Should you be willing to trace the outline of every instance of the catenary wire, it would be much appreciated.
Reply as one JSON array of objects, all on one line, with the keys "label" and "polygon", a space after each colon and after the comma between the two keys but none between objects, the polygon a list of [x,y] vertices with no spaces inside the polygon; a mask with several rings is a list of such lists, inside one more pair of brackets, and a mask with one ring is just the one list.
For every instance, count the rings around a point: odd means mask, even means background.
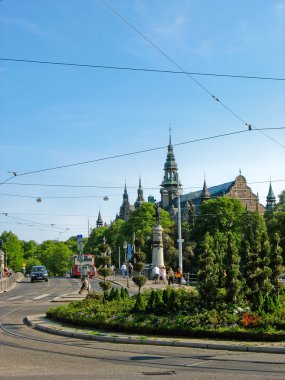
[{"label": "catenary wire", "polygon": [[171,74],[186,75],[207,76],[220,77],[242,79],[269,80],[272,81],[285,81],[285,78],[279,77],[250,76],[248,75],[223,74],[211,73],[193,72],[183,71],[179,71],[160,69],[152,69],[133,67],[112,66],[104,65],[87,64],[83,64],[67,62],[52,61],[32,60],[24,59],[8,58],[0,57],[0,60],[5,61],[20,63],[28,63],[49,65],[78,67],[81,68],[104,69],[114,70],[129,71],[141,72],[154,73]]},{"label": "catenary wire", "polygon": [[[168,145],[158,147],[150,148],[137,151],[124,153],[105,157],[100,158],[91,160],[78,162],[74,163],[57,166],[43,169],[41,169],[19,173],[14,172],[15,174],[4,181],[0,183],[1,185],[16,177],[28,175],[37,173],[44,172],[61,169],[65,168],[72,167],[98,162],[124,157],[145,153],[164,149],[168,147]],[[197,142],[205,141],[213,139],[235,135],[244,133],[248,132],[259,131],[262,129],[256,129],[252,130],[242,130],[230,132],[212,136],[205,137],[173,144],[171,146],[179,146]],[[264,128],[261,130],[276,129],[285,129],[285,127],[278,128]],[[285,149],[285,145],[283,148]]]},{"label": "catenary wire", "polygon": [[[123,16],[116,10],[105,0],[100,0],[100,2],[108,8],[112,12],[117,16],[139,35],[161,54],[169,61],[173,64],[186,75],[205,92],[214,100],[221,104],[223,107],[249,129],[253,129],[258,130],[258,129],[251,124],[247,122],[238,114],[231,108],[222,101],[216,96],[209,91],[207,87],[206,87],[200,82],[192,75],[187,73],[187,71],[172,58],[166,53],[157,45],[153,42],[147,37],[135,26],[126,18]],[[285,146],[280,143],[264,132],[259,130],[261,133],[268,138],[277,144],[285,149]]]},{"label": "catenary wire", "polygon": [[[122,186],[110,186],[88,185],[78,185],[56,184],[50,184],[28,183],[22,183],[14,182],[12,183],[8,183],[5,185],[20,186],[28,186],[49,187],[53,187],[74,188],[91,188],[110,189],[122,189]],[[273,182],[271,183],[280,182],[285,182],[285,179],[280,179],[274,180],[270,179],[272,180],[264,180],[260,181],[248,182],[249,185],[255,184],[268,183]],[[183,189],[201,189],[201,185],[199,186],[183,186]],[[144,191],[145,190],[158,190],[161,188],[159,187],[147,187],[143,186]],[[135,186],[128,186],[128,189],[136,189],[139,187]],[[208,187],[212,187],[210,184]]]}]

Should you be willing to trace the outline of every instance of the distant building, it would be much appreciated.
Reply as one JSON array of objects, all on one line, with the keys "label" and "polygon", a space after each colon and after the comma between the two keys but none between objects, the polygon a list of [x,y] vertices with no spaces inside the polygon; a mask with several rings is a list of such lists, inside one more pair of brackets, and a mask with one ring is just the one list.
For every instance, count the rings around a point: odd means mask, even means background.
[{"label": "distant building", "polygon": [[134,206],[130,205],[130,204],[127,191],[126,182],[125,185],[123,196],[123,200],[122,205],[121,205],[119,214],[116,219],[121,219],[127,221],[128,221],[132,211],[134,210]]},{"label": "distant building", "polygon": [[229,182],[208,188],[205,179],[201,190],[182,195],[182,187],[179,179],[178,178],[178,166],[176,162],[171,141],[171,136],[170,134],[166,161],[164,165],[164,175],[160,190],[161,196],[160,206],[167,211],[169,211],[172,217],[174,217],[178,210],[178,188],[180,192],[180,199],[182,219],[187,220],[189,208],[193,207],[193,212],[198,213],[201,203],[210,199],[222,196],[240,200],[241,202],[248,211],[256,211],[263,215],[267,209],[272,208],[275,201],[275,197],[272,190],[271,183],[268,196],[267,197],[267,204],[266,208],[261,204],[260,204],[258,195],[254,194],[251,189],[247,184],[246,178],[240,174],[236,177],[234,181]]},{"label": "distant building", "polygon": [[[246,178],[241,173],[232,181],[207,188],[205,177],[202,189],[198,191],[182,194],[182,186],[178,174],[178,166],[175,159],[170,132],[166,160],[164,166],[164,175],[161,184],[160,192],[161,198],[159,203],[160,207],[169,212],[172,218],[175,219],[178,209],[178,190],[180,194],[181,215],[183,220],[189,219],[189,212],[195,214],[199,213],[200,205],[207,200],[223,196],[233,199],[237,199],[242,203],[246,210],[256,212],[262,215],[267,211],[271,210],[275,206],[276,199],[272,189],[271,180],[267,197],[267,203],[265,208],[259,201],[258,194],[254,194],[251,189],[247,184]],[[137,192],[137,198],[133,206],[130,204],[127,191],[126,184],[123,195],[123,201],[116,219],[122,219],[127,221],[134,210],[139,208],[145,201],[143,195],[143,191],[141,183],[141,178],[139,178],[139,186]],[[153,196],[148,196],[148,202],[157,203]]]},{"label": "distant building", "polygon": [[104,225],[101,215],[100,211],[99,209],[98,217],[96,223],[96,228],[98,228],[103,227],[103,223]]}]

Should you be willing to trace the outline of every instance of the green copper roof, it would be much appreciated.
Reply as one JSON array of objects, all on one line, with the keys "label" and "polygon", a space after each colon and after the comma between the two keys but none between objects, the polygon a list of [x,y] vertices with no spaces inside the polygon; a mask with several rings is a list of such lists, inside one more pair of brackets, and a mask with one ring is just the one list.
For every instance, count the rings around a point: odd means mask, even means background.
[{"label": "green copper roof", "polygon": [[275,195],[274,195],[271,183],[270,181],[269,191],[266,199],[268,200],[266,201],[275,201],[276,199]]}]

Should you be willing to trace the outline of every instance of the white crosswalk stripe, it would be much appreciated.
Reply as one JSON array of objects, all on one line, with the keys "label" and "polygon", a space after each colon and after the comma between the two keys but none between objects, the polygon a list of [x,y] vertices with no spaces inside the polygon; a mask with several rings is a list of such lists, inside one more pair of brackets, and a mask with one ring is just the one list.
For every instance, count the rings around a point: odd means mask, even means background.
[{"label": "white crosswalk stripe", "polygon": [[43,294],[39,296],[33,298],[33,300],[37,300],[48,297],[49,296],[51,295],[49,294]]},{"label": "white crosswalk stripe", "polygon": [[15,296],[13,297],[12,297],[8,300],[12,301],[10,300],[15,300],[23,297],[24,296]]}]

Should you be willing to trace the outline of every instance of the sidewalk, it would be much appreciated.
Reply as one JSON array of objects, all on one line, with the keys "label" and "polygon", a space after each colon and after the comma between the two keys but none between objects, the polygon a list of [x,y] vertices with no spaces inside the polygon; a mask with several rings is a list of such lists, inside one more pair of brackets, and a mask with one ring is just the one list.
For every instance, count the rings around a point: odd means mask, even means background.
[{"label": "sidewalk", "polygon": [[113,343],[137,344],[146,345],[152,345],[195,348],[236,351],[266,353],[280,354],[285,353],[285,342],[238,342],[202,339],[180,338],[174,338],[147,336],[124,333],[103,332],[99,330],[82,328],[67,326],[58,322],[51,321],[46,318],[45,315],[34,315],[25,317],[25,322],[34,329],[66,337]]}]

